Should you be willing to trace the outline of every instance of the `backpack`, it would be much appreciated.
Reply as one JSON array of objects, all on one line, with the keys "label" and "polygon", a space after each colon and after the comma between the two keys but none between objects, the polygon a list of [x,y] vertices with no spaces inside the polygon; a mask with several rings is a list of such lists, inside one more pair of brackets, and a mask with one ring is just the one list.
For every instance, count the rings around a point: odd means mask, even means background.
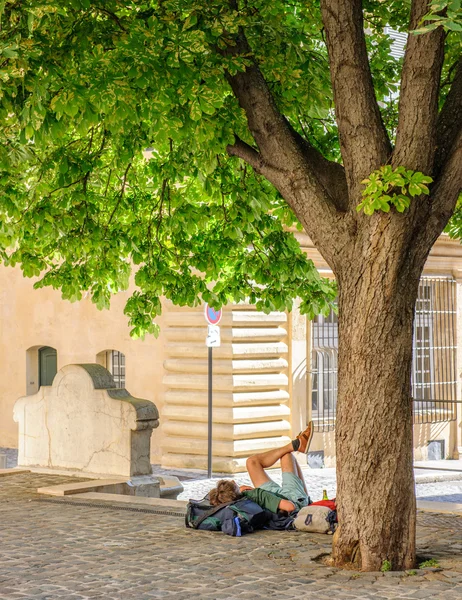
[{"label": "backpack", "polygon": [[246,498],[216,506],[210,505],[208,497],[206,497],[200,501],[190,500],[187,505],[187,509],[185,517],[185,523],[186,527],[200,530],[217,531],[222,531],[228,535],[239,537],[246,533],[250,533],[257,529],[262,529],[265,525],[268,519],[267,511],[251,500]]},{"label": "backpack", "polygon": [[337,524],[337,514],[335,501],[331,500],[322,500],[302,508],[297,515],[294,521],[294,527],[299,530],[308,532],[334,534]]},{"label": "backpack", "polygon": [[243,498],[228,506],[225,510],[223,514],[222,530],[225,534],[239,537],[244,534],[251,533],[256,530],[264,528],[268,520],[269,511],[263,509],[260,505],[248,498]]}]

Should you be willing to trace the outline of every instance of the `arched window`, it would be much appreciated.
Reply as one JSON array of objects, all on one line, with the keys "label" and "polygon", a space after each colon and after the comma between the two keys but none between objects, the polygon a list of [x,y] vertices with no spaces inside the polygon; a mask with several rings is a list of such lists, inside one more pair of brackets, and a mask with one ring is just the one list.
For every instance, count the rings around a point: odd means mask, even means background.
[{"label": "arched window", "polygon": [[97,362],[105,367],[112,375],[117,388],[125,388],[125,356],[122,352],[115,350],[107,350],[99,353],[97,356]]}]

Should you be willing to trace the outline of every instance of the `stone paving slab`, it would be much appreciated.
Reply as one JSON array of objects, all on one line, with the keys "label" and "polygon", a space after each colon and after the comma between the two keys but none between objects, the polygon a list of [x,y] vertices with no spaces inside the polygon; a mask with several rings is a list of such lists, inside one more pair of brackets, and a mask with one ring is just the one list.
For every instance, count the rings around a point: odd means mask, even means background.
[{"label": "stone paving slab", "polygon": [[115,502],[125,504],[133,504],[141,506],[152,506],[162,508],[166,508],[170,507],[182,511],[186,514],[187,500],[180,500],[160,498],[142,497],[103,493],[97,492],[87,492],[89,493],[79,494],[74,498],[77,500],[83,500],[100,501],[113,503]]},{"label": "stone paving slab", "polygon": [[414,466],[416,469],[429,470],[452,471],[457,471],[462,472],[462,459],[447,459],[443,460],[419,461],[414,461]]},{"label": "stone paving slab", "polygon": [[436,502],[420,500],[417,500],[417,508],[418,510],[434,512],[437,511],[440,513],[449,513],[460,514],[462,517],[462,504],[454,502]]},{"label": "stone paving slab", "polygon": [[5,477],[18,474],[19,473],[30,473],[29,469],[11,468],[6,468],[4,469],[0,469],[0,477]]},{"label": "stone paving slab", "polygon": [[92,492],[99,488],[106,486],[112,486],[126,483],[127,478],[99,479],[87,481],[80,481],[77,483],[72,482],[70,477],[66,483],[38,488],[37,492],[44,495],[61,496],[85,493],[86,492]]},{"label": "stone paving slab", "polygon": [[462,596],[462,517],[427,513],[418,515],[418,552],[420,556],[436,558],[443,569],[410,575],[399,573],[358,573],[325,567],[313,559],[330,549],[331,537],[299,532],[260,532],[240,538],[231,538],[220,533],[200,532],[186,529],[181,518],[120,509],[108,510],[97,507],[39,501],[36,488],[64,483],[65,477],[35,474],[18,474],[0,480],[0,599],[50,600],[61,599],[147,600],[152,598],[222,600],[244,598],[248,600],[279,599],[401,599],[460,600]]}]

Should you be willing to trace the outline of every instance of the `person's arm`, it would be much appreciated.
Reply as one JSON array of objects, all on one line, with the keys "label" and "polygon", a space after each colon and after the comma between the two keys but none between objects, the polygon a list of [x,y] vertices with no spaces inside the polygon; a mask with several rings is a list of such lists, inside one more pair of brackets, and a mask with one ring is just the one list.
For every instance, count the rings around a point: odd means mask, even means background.
[{"label": "person's arm", "polygon": [[281,499],[278,506],[278,510],[287,512],[289,513],[295,510],[295,505],[290,501],[285,499]]},{"label": "person's arm", "polygon": [[258,504],[263,508],[268,510],[273,513],[277,513],[279,509],[291,512],[295,507],[290,501],[283,499],[279,496],[263,489],[259,488],[255,488],[247,491],[242,492],[244,496],[252,500]]},{"label": "person's arm", "polygon": [[241,485],[243,486],[240,486],[240,492],[243,493],[245,491],[249,491],[254,489],[253,487],[245,485]]}]

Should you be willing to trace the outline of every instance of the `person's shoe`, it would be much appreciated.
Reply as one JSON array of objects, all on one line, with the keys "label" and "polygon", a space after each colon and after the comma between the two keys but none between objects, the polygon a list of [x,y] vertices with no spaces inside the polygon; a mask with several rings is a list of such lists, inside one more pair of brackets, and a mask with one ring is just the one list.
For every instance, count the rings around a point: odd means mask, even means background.
[{"label": "person's shoe", "polygon": [[313,421],[309,421],[308,425],[304,431],[298,434],[298,435],[292,444],[295,446],[294,442],[297,440],[299,442],[298,447],[296,450],[303,453],[307,453],[313,436],[314,430],[314,426]]}]

